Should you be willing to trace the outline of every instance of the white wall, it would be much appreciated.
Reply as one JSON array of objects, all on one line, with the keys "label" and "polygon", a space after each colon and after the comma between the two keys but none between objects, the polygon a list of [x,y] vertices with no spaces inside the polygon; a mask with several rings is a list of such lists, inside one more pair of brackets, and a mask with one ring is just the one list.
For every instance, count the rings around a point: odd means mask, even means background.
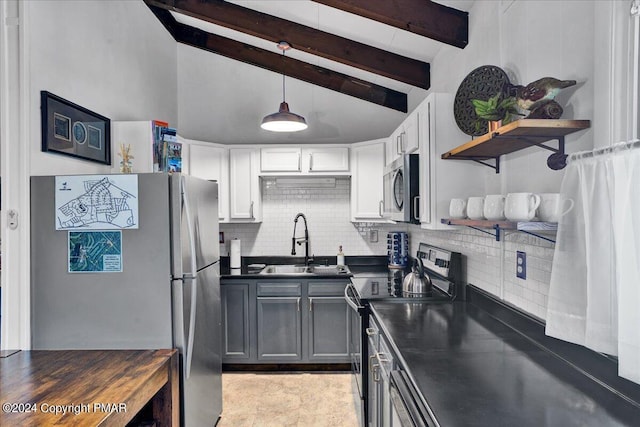
[{"label": "white wall", "polygon": [[[241,239],[241,256],[290,256],[295,215],[301,211],[307,217],[310,243],[309,255],[326,256],[335,256],[338,251],[338,246],[342,244],[345,255],[386,255],[386,233],[399,227],[393,225],[350,222],[350,178],[336,178],[336,188],[276,188],[274,178],[262,179],[262,196],[263,222],[259,224],[220,224],[220,231],[224,232],[226,242],[220,246],[221,255],[229,255],[229,241],[234,238]],[[378,243],[368,242],[368,229],[378,230]],[[300,218],[295,232],[297,237],[304,236],[304,222]],[[296,247],[297,256],[304,256],[304,245]]]},{"label": "white wall", "polygon": [[[595,10],[604,2],[594,1],[559,1],[555,2],[527,0],[505,1],[476,1],[470,12],[470,44],[463,50],[444,50],[435,58],[432,70],[432,91],[455,93],[460,83],[469,72],[481,65],[497,65],[506,71],[512,83],[525,85],[544,76],[576,80],[578,84],[561,92],[556,100],[564,107],[563,119],[592,119],[592,129],[566,136],[566,152],[593,149],[594,128],[601,122],[594,115],[594,92],[596,87],[607,82],[595,82],[594,75],[611,64],[596,62],[596,48],[593,27],[606,24],[607,17],[596,15]],[[554,247],[552,243],[516,232],[497,242],[494,237],[469,229],[438,232],[422,230],[416,226],[408,226],[413,253],[419,241],[426,241],[445,248],[461,252],[465,255],[467,281],[542,319],[546,316],[546,305]],[[485,173],[485,194],[528,191],[535,192],[559,192],[564,172],[548,169],[546,159],[551,152],[533,147],[503,157],[499,176],[489,167]],[[517,250],[527,252],[528,269],[526,281],[515,277],[515,254]],[[556,142],[552,141],[548,144],[557,147]]]},{"label": "white wall", "polygon": [[[48,91],[114,120],[145,120],[158,119],[177,124],[177,44],[142,1],[112,0],[107,2],[99,1],[25,1],[29,40],[28,50],[30,65],[29,85],[31,165],[31,175],[87,173],[109,173],[110,167],[64,156],[41,152],[40,90]],[[118,161],[117,153],[112,151],[112,161]]]},{"label": "white wall", "polygon": [[[177,124],[177,61],[176,44],[142,1],[60,1],[21,1],[5,13],[4,7],[15,3],[4,2],[1,14],[3,29],[8,28],[17,52],[8,52],[2,61],[3,81],[11,81],[10,90],[3,90],[2,110],[11,109],[11,127],[11,132],[2,132],[2,179],[4,210],[13,209],[18,215],[18,226],[15,231],[3,226],[2,238],[5,266],[2,272],[2,347],[28,349],[30,345],[29,285],[30,281],[29,236],[29,175],[53,174],[109,173],[110,167],[70,157],[41,152],[40,90],[48,91],[114,120],[137,120],[162,119]],[[118,161],[113,152],[111,161]]]}]

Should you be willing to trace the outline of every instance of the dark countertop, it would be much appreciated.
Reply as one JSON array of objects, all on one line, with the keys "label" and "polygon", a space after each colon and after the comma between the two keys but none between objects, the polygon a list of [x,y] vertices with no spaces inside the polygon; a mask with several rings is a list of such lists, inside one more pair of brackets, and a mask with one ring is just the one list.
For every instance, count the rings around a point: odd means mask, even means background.
[{"label": "dark countertop", "polygon": [[[536,426],[640,426],[640,405],[627,394],[625,398],[595,378],[541,344],[497,319],[478,306],[468,302],[436,304],[372,302],[372,312],[379,319],[384,332],[393,339],[392,345],[408,370],[409,375],[442,426]],[[629,392],[638,392],[640,386],[620,378]],[[584,348],[593,357],[605,358]]]}]

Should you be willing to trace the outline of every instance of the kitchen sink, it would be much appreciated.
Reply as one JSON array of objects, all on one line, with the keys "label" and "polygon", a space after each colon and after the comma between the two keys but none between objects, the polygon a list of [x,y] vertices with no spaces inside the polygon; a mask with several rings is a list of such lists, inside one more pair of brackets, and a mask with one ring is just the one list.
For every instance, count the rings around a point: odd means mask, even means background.
[{"label": "kitchen sink", "polygon": [[326,266],[318,265],[311,265],[311,271],[315,274],[350,274],[348,267],[344,266],[330,265]]},{"label": "kitchen sink", "polygon": [[260,274],[292,274],[296,275],[301,274],[312,274],[310,266],[298,265],[269,265],[261,270]]},{"label": "kitchen sink", "polygon": [[309,266],[299,265],[266,265],[260,272],[260,274],[272,274],[295,275],[341,275],[350,273],[348,267],[344,266],[330,265],[326,266],[322,265],[313,265]]}]

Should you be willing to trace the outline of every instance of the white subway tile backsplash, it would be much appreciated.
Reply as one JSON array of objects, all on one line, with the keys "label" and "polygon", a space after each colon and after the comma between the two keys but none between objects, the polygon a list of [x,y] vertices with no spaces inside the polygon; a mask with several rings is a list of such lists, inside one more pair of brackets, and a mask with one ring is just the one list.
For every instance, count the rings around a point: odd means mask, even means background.
[{"label": "white subway tile backsplash", "polygon": [[[304,213],[308,221],[310,241],[310,255],[329,256],[337,254],[338,246],[342,244],[345,255],[386,255],[386,232],[399,228],[394,225],[370,223],[350,223],[350,178],[336,178],[336,188],[277,188],[274,178],[264,178],[262,182],[262,198],[263,220],[262,224],[220,224],[220,231],[224,232],[226,241],[236,237],[242,240],[241,250],[242,256],[291,256],[291,239],[293,232],[295,214],[300,212]],[[368,242],[368,231],[375,228],[379,233],[378,243]],[[302,236],[304,231],[303,221],[299,219],[295,236]],[[230,247],[227,242],[221,246],[221,255],[227,255]],[[304,255],[304,246],[296,246],[297,255]]]},{"label": "white subway tile backsplash", "polygon": [[[473,229],[457,228],[451,231],[434,231],[422,229],[411,224],[408,228],[410,233],[411,251],[415,252],[421,241],[450,250],[463,253],[465,261],[464,270],[466,281],[541,319],[546,317],[547,300],[554,249],[555,245],[537,237],[523,233],[514,232],[504,233],[500,242],[495,237]],[[527,280],[516,278],[516,251],[527,252]]]}]

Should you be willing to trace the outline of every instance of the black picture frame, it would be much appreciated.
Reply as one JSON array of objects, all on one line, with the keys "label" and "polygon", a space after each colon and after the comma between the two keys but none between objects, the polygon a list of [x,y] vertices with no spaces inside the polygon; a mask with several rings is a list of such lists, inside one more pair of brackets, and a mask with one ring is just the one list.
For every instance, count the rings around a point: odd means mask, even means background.
[{"label": "black picture frame", "polygon": [[42,137],[42,151],[65,155],[103,164],[111,165],[111,150],[110,119],[51,93],[46,91],[41,91],[41,115]]}]

